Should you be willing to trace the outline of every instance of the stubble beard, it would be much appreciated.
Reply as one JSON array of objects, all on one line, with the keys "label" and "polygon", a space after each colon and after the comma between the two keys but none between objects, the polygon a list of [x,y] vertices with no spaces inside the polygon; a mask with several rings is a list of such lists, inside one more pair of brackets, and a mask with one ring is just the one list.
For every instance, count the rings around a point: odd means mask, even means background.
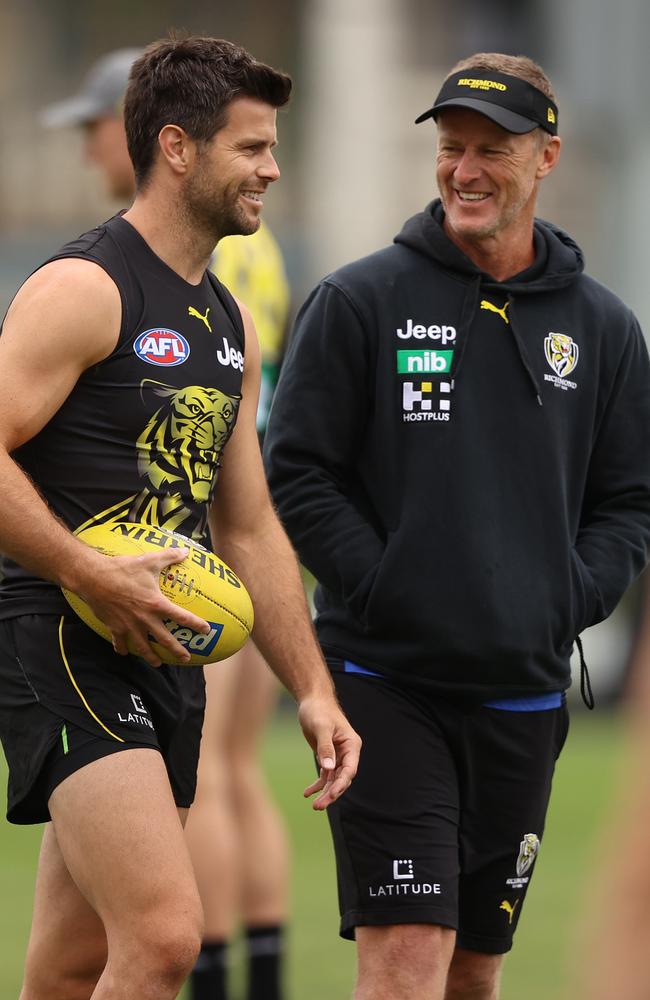
[{"label": "stubble beard", "polygon": [[468,227],[453,225],[451,227],[458,237],[469,243],[474,243],[496,237],[513,223],[523,210],[529,198],[523,196],[514,204],[510,205],[493,219],[487,221],[482,227]]},{"label": "stubble beard", "polygon": [[259,218],[252,218],[247,215],[242,207],[236,203],[240,192],[230,193],[226,190],[215,191],[214,187],[209,187],[198,180],[189,184],[184,196],[184,213],[192,230],[208,234],[216,242],[223,237],[231,235],[251,235],[259,229],[260,222]]}]

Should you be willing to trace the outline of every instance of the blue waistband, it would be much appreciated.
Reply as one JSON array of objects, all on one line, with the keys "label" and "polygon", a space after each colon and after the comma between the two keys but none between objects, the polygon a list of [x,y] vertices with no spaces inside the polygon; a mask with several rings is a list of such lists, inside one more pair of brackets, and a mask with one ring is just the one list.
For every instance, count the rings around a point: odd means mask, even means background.
[{"label": "blue waistband", "polygon": [[379,673],[371,671],[352,662],[344,659],[344,672],[347,673],[358,674],[373,677],[382,677]]},{"label": "blue waistband", "polygon": [[[562,704],[562,692],[552,692],[531,696],[497,699],[484,703],[484,707],[492,708],[507,711],[526,712],[550,710],[559,708]],[[352,662],[344,659],[344,672],[371,677],[381,677],[382,675]]]},{"label": "blue waistband", "polygon": [[498,699],[484,703],[484,707],[488,707],[505,711],[526,712],[549,710],[561,707],[562,703],[562,692],[551,692],[538,695],[512,698]]}]

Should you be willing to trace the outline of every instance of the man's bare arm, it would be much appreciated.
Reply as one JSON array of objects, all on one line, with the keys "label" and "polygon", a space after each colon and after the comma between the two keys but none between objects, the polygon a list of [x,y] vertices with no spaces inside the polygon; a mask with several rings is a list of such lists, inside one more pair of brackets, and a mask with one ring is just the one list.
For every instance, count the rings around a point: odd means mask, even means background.
[{"label": "man's bare arm", "polygon": [[165,564],[182,559],[186,551],[154,553],[136,557],[105,557],[79,541],[52,513],[38,491],[12,457],[13,451],[36,435],[64,403],[83,371],[107,357],[117,344],[121,321],[121,301],[116,285],[100,267],[88,261],[66,259],[45,265],[22,286],[8,312],[0,339],[0,482],[0,550],[41,578],[48,579],[82,595],[112,631],[116,651],[126,653],[128,640],[153,666],[161,663],[147,640],[150,634],[184,661],[188,655],[161,623],[172,612],[180,623],[205,632],[206,626],[202,620],[177,608],[160,593],[157,576]]},{"label": "man's bare arm", "polygon": [[360,742],[337,703],[329,673],[321,655],[311,622],[295,554],[273,509],[266,485],[255,425],[255,417],[259,387],[259,348],[248,312],[242,307],[246,330],[246,359],[242,401],[235,431],[225,450],[223,467],[209,518],[215,549],[241,576],[251,595],[255,611],[254,641],[273,670],[298,703],[300,722],[307,740],[315,751],[321,770],[320,779],[306,790],[305,794],[321,791],[314,808],[325,808],[346,789],[356,771]]}]

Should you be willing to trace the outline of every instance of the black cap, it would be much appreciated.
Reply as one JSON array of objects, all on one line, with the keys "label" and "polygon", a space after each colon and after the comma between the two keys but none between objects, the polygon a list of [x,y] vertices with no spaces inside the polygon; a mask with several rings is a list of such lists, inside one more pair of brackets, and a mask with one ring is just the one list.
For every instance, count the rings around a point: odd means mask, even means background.
[{"label": "black cap", "polygon": [[539,89],[519,77],[483,69],[474,69],[455,73],[446,79],[432,107],[417,118],[415,124],[430,118],[436,118],[439,112],[449,107],[466,107],[488,117],[507,131],[518,134],[527,133],[540,126],[552,135],[557,135],[558,117],[557,105]]}]

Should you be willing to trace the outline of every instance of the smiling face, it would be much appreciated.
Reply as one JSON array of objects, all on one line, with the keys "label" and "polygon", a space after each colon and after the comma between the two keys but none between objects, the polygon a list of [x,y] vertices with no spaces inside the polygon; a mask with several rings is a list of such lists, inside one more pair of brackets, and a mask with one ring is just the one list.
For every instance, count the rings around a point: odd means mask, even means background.
[{"label": "smiling face", "polygon": [[559,153],[559,140],[537,130],[526,134],[511,134],[485,116],[469,109],[456,107],[448,109],[438,115],[437,181],[445,212],[445,228],[450,238],[459,246],[497,240],[502,243],[530,234],[531,240],[535,203],[539,181],[554,167]]},{"label": "smiling face", "polygon": [[264,194],[269,184],[278,179],[280,172],[272,152],[276,142],[276,110],[270,105],[251,97],[241,97],[231,101],[227,122],[209,142],[197,146],[196,162],[184,188],[184,199],[188,213],[201,225],[206,225],[221,237],[234,234],[249,235],[259,228]]}]

